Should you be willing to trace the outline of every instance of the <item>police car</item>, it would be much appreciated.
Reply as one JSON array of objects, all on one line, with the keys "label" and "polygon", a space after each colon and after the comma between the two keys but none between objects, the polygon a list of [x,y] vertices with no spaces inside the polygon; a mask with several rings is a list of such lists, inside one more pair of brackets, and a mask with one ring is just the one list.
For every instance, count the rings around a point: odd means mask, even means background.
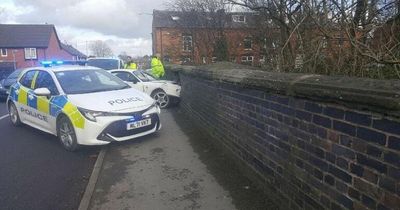
[{"label": "police car", "polygon": [[141,91],[146,93],[156,100],[157,104],[162,108],[167,108],[173,103],[179,102],[181,87],[176,82],[164,80],[158,80],[151,76],[146,72],[142,70],[136,70],[132,71],[132,70],[117,69],[109,71],[110,72],[124,81],[129,85],[134,88]]},{"label": "police car", "polygon": [[79,66],[54,66],[52,67],[37,67],[24,70],[15,84],[11,86],[7,104],[12,124],[17,126],[23,123],[57,136],[64,148],[70,151],[74,151],[81,145],[103,145],[115,141],[123,141],[153,133],[162,127],[159,119],[160,109],[152,98],[145,94],[132,88],[117,77],[99,68]]}]

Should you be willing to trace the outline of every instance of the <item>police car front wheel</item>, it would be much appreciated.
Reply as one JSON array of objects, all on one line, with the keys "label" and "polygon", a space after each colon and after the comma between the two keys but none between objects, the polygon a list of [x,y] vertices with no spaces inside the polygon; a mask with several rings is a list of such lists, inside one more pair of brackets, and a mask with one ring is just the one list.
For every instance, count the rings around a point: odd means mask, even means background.
[{"label": "police car front wheel", "polygon": [[69,151],[75,151],[78,149],[79,145],[77,144],[77,140],[74,128],[72,125],[72,124],[68,118],[64,116],[62,116],[58,121],[57,131],[59,139],[64,148]]},{"label": "police car front wheel", "polygon": [[22,124],[20,120],[20,119],[16,106],[12,103],[10,103],[9,108],[9,113],[11,121],[15,126],[20,126]]}]

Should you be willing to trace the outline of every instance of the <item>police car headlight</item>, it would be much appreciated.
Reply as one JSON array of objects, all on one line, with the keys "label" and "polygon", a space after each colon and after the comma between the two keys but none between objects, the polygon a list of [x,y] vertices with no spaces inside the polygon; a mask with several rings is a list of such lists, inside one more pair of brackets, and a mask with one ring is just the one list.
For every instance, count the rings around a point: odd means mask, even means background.
[{"label": "police car headlight", "polygon": [[110,114],[106,112],[94,111],[81,108],[78,108],[78,109],[85,118],[91,121],[96,122],[96,117],[103,116],[107,116]]}]

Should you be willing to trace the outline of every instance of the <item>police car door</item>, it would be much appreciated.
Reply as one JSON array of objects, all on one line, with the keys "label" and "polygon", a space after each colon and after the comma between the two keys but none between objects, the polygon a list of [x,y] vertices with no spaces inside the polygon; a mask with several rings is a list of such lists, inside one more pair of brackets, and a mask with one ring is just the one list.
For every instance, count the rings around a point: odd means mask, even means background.
[{"label": "police car door", "polygon": [[29,124],[31,124],[34,122],[36,110],[35,109],[36,104],[34,99],[33,90],[32,84],[34,80],[38,73],[38,71],[36,70],[31,70],[24,73],[24,74],[19,81],[20,85],[18,89],[16,91],[15,89],[16,99],[16,105],[22,122]]},{"label": "police car door", "polygon": [[51,98],[57,95],[59,95],[59,92],[52,77],[48,72],[44,71],[39,71],[35,81],[34,82],[34,88],[35,90],[39,88],[47,88],[50,92],[50,96],[39,96],[35,95],[37,104],[36,108],[39,114],[43,116],[43,120],[37,120],[37,124],[38,124],[45,130],[51,133],[55,133],[55,129],[56,121],[55,117],[51,116],[50,113],[50,102]]}]

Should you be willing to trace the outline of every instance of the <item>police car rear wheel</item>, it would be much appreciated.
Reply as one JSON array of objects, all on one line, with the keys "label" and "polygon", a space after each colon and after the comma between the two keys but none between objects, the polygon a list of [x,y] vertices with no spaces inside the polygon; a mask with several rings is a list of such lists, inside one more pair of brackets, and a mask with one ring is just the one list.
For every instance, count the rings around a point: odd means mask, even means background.
[{"label": "police car rear wheel", "polygon": [[70,151],[74,151],[78,149],[78,146],[75,131],[70,120],[66,117],[62,117],[59,119],[58,126],[58,136],[60,140],[61,143],[66,150]]},{"label": "police car rear wheel", "polygon": [[166,108],[170,105],[170,101],[169,97],[164,91],[160,90],[157,91],[152,94],[152,96],[153,98],[159,106],[161,108]]},{"label": "police car rear wheel", "polygon": [[22,124],[20,120],[18,112],[16,106],[12,103],[11,105],[10,103],[9,109],[9,113],[11,121],[15,126],[20,126]]}]

